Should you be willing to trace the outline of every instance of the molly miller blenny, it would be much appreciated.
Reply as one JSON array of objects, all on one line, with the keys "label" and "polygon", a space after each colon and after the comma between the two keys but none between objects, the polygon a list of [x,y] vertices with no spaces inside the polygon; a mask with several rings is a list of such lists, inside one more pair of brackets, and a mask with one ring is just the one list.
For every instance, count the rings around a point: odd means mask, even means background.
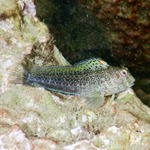
[{"label": "molly miller blenny", "polygon": [[108,65],[106,62],[99,58],[92,58],[94,59],[89,59],[75,64],[71,66],[48,66],[36,67],[30,70],[30,72],[26,73],[25,74],[24,83],[27,84],[34,86],[40,86],[50,91],[58,92],[63,94],[79,96],[87,98],[86,99],[87,104],[91,107],[98,107],[102,105],[104,101],[104,96],[107,96],[115,94],[125,90],[133,85],[135,80],[128,70],[124,68],[121,68]]}]

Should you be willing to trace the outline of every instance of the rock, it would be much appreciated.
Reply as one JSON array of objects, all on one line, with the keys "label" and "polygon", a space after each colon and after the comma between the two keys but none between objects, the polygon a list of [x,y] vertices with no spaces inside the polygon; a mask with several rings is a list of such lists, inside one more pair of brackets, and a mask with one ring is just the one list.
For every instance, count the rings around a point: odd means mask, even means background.
[{"label": "rock", "polygon": [[46,23],[54,36],[56,40],[55,42],[60,50],[68,61],[72,64],[79,61],[89,58],[94,57],[101,57],[105,51],[107,51],[105,56],[108,56],[108,52],[107,50],[110,44],[106,31],[106,25],[103,25],[101,21],[99,21],[96,17],[92,15],[92,13],[85,8],[80,5],[79,1],[70,1],[66,0],[62,1],[54,1],[44,0],[42,1],[38,0],[37,3],[37,13],[38,17]]},{"label": "rock", "polygon": [[6,150],[10,149],[13,150],[18,150],[22,149],[29,150],[34,150],[32,149],[36,150],[40,149],[45,150],[52,149],[56,149],[56,144],[53,142],[49,140],[41,139],[35,139],[31,140],[27,138],[26,134],[20,129],[19,125],[14,125],[9,129],[7,130],[7,134],[6,132],[2,135],[0,137],[0,142],[1,140],[0,147],[1,149]]},{"label": "rock", "polygon": [[111,42],[111,46],[109,47],[112,55],[121,63],[121,62],[135,73],[135,76],[139,77],[140,76],[145,77],[146,75],[149,79],[150,69],[150,68],[148,64],[150,63],[150,50],[149,52],[150,46],[150,33],[149,35],[150,29],[150,20],[149,22],[150,16],[150,10],[149,12],[150,5],[149,1],[140,0],[134,1],[136,0],[112,0],[114,1],[110,0],[89,1],[83,0],[80,4],[92,12],[93,12],[94,17],[95,16],[99,19],[104,23],[108,30],[107,35]]},{"label": "rock", "polygon": [[[132,89],[130,89],[120,94],[113,100],[107,97],[104,106],[97,109],[89,109],[82,106],[81,103],[80,98],[71,96],[66,96],[49,92],[39,87],[32,87],[14,82],[18,76],[18,74],[23,74],[23,68],[27,67],[46,65],[67,65],[69,64],[64,58],[53,43],[53,39],[46,26],[38,20],[35,15],[35,8],[32,1],[26,0],[22,1],[18,0],[9,0],[7,4],[15,4],[13,5],[7,5],[5,9],[1,9],[0,34],[1,43],[0,44],[0,75],[0,149],[30,149],[41,149],[45,150],[52,149],[70,149],[74,150],[81,149],[138,149],[146,150],[149,149],[150,135],[150,109],[141,102],[136,96]],[[8,14],[7,10],[11,10],[12,13]],[[5,18],[1,16],[6,13]],[[3,0],[1,3],[5,3]]]}]

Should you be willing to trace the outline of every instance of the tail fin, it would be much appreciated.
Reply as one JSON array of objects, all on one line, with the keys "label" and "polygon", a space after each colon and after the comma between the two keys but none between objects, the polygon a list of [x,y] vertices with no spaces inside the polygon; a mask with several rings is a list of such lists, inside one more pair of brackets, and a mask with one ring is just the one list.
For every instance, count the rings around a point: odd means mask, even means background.
[{"label": "tail fin", "polygon": [[10,76],[10,78],[9,82],[13,84],[25,84],[26,82],[26,80],[28,75],[28,71],[23,68],[18,68],[20,69],[14,69],[14,70]]}]

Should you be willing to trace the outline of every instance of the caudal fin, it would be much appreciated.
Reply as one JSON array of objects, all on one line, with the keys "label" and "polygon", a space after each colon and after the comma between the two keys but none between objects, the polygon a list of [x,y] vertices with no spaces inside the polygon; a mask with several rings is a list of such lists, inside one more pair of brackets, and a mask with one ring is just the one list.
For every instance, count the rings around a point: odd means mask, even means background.
[{"label": "caudal fin", "polygon": [[25,84],[25,82],[27,78],[28,73],[25,69],[21,68],[22,69],[17,69],[13,71],[10,75],[9,82],[13,84]]}]

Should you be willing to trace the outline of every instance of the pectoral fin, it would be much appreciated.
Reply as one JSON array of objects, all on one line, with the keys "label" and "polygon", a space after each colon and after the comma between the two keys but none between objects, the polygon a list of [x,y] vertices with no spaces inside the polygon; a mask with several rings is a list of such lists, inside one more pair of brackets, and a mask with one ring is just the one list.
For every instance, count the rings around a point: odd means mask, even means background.
[{"label": "pectoral fin", "polygon": [[84,106],[88,108],[95,109],[102,106],[104,103],[104,95],[103,95],[98,92],[93,92],[89,95],[83,97],[85,97]]}]

